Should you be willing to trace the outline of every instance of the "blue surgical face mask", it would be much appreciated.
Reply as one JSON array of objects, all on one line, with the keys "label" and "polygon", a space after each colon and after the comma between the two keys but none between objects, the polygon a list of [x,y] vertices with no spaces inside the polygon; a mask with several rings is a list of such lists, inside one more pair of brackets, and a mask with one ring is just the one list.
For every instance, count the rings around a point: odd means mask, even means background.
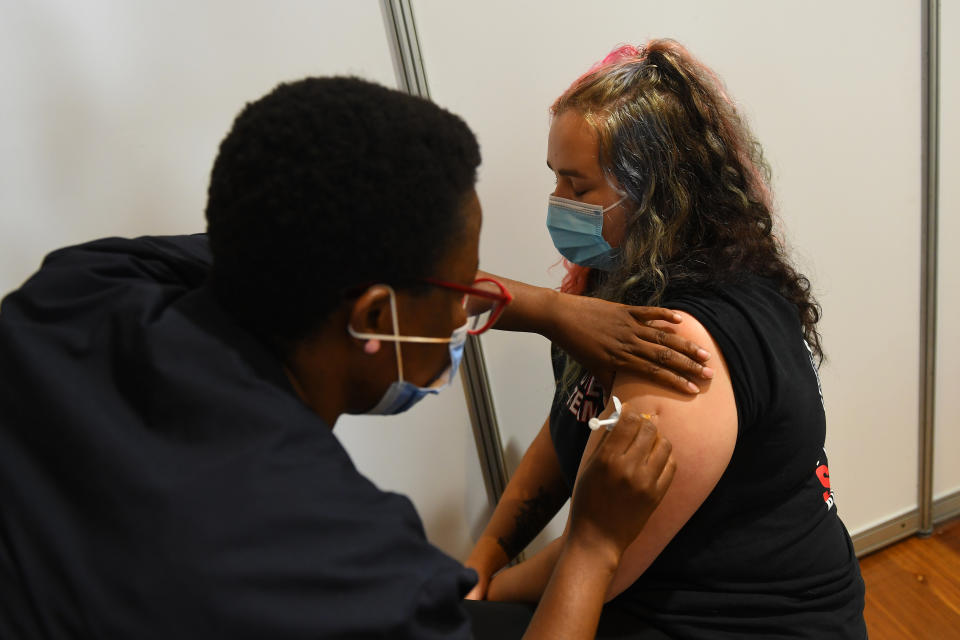
[{"label": "blue surgical face mask", "polygon": [[602,236],[604,213],[617,206],[628,198],[625,194],[619,201],[605,208],[600,205],[588,204],[555,196],[550,196],[548,202],[547,226],[555,246],[566,259],[578,265],[607,271],[613,269],[619,256],[619,250],[612,248]]},{"label": "blue surgical face mask", "polygon": [[[366,413],[372,415],[393,415],[405,412],[427,395],[436,394],[448,387],[453,381],[462,358],[465,344],[468,334],[468,323],[454,330],[450,338],[433,338],[399,335],[395,294],[392,288],[387,285],[383,285],[389,289],[394,335],[359,333],[348,325],[347,329],[351,336],[361,339],[374,339],[394,342],[395,346],[398,371],[398,379],[391,384],[376,405]],[[447,342],[449,346],[450,365],[427,387],[420,387],[404,379],[400,342],[438,343]]]}]

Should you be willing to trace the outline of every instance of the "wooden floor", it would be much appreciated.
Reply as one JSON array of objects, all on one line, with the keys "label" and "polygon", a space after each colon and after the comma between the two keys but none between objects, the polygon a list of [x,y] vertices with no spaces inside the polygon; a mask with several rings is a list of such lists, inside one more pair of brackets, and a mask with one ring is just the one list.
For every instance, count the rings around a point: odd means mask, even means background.
[{"label": "wooden floor", "polygon": [[937,527],[933,535],[925,539],[914,537],[860,559],[861,570],[866,584],[866,603],[865,614],[870,640],[941,640],[960,639],[960,517]]}]

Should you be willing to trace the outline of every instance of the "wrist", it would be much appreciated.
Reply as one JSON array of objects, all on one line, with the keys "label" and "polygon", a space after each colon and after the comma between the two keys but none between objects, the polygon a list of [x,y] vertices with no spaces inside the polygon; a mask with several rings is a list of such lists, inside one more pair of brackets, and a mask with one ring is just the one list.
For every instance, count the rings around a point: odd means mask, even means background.
[{"label": "wrist", "polygon": [[560,326],[560,319],[562,315],[564,307],[562,298],[565,294],[553,289],[546,289],[545,287],[541,306],[539,305],[542,315],[542,320],[539,324],[542,328],[541,335],[552,342],[557,342],[558,330]]},{"label": "wrist", "polygon": [[505,551],[496,538],[484,534],[477,542],[465,564],[489,576],[497,571],[507,564],[510,560]]},{"label": "wrist", "polygon": [[491,577],[488,585],[485,599],[491,601],[502,601],[506,600],[506,594],[502,593],[502,587],[504,583],[503,578],[503,572],[495,574]]},{"label": "wrist", "polygon": [[600,569],[608,571],[612,575],[618,567],[623,554],[624,549],[612,539],[597,532],[586,533],[581,530],[570,531],[564,542],[562,554],[576,557],[587,556],[591,559],[591,564]]}]

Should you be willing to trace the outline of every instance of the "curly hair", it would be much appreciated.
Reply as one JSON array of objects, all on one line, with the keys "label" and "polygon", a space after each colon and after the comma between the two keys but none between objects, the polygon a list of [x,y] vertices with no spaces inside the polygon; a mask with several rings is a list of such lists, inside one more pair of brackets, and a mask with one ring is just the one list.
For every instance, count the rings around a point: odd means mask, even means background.
[{"label": "curly hair", "polygon": [[668,290],[708,285],[749,272],[772,280],[785,298],[795,305],[809,348],[821,362],[824,356],[817,327],[821,309],[812,294],[810,282],[791,265],[782,242],[774,235],[768,167],[760,146],[728,97],[717,76],[674,40],[653,40],[639,50],[631,46],[620,46],[571,85],[550,108],[553,118],[573,108],[597,131],[601,168],[624,189],[636,208],[629,214],[618,267],[606,274],[567,263],[568,272],[561,289],[631,304],[659,304]]},{"label": "curly hair", "polygon": [[351,290],[374,283],[386,283],[398,288],[416,289],[421,278],[429,277],[464,228],[463,204],[475,185],[480,156],[475,136],[460,118],[428,101],[352,77],[309,78],[279,86],[241,111],[221,145],[212,170],[206,212],[213,263],[211,274],[213,290],[223,305],[242,325],[283,351],[318,329]]}]

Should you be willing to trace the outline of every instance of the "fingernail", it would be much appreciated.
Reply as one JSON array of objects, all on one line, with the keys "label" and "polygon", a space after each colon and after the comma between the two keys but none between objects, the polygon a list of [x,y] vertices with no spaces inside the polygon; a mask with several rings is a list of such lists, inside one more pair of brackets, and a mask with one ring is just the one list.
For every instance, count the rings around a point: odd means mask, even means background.
[{"label": "fingernail", "polygon": [[693,383],[688,381],[687,385],[689,390],[693,392],[694,393],[699,393],[700,391],[699,387]]},{"label": "fingernail", "polygon": [[673,317],[673,321],[678,323],[681,322],[682,322],[682,316],[678,314],[674,314]]},{"label": "fingernail", "polygon": [[708,367],[703,367],[701,372],[702,376],[703,377],[707,379],[712,379],[714,375],[714,370]]},{"label": "fingernail", "polygon": [[704,349],[700,348],[697,353],[698,358],[702,360],[706,360],[710,358],[711,356],[709,352]]}]

